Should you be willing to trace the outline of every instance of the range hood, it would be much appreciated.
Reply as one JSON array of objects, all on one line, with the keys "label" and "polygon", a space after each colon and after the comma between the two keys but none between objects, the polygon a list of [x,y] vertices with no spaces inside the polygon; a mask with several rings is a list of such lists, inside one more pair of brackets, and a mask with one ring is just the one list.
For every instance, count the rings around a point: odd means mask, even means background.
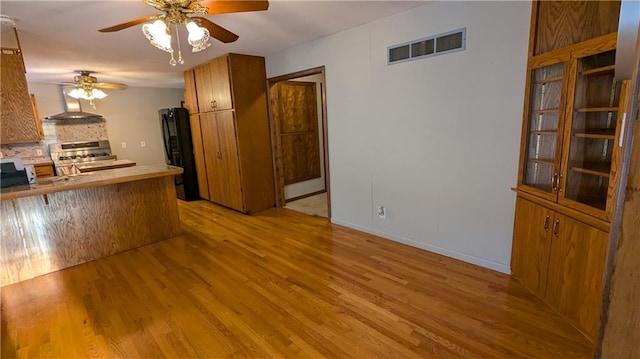
[{"label": "range hood", "polygon": [[82,111],[81,105],[79,100],[71,97],[67,95],[64,86],[60,86],[60,92],[62,96],[64,112],[57,114],[45,117],[45,120],[51,121],[74,120],[100,121],[104,120],[103,116],[101,115]]}]

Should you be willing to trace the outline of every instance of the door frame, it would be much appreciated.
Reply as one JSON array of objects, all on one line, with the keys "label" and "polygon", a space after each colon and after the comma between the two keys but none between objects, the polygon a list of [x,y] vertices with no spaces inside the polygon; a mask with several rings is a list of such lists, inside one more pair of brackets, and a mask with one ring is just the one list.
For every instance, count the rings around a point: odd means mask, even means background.
[{"label": "door frame", "polygon": [[324,182],[327,198],[328,220],[331,221],[331,215],[329,163],[328,136],[327,114],[326,101],[326,85],[325,66],[317,67],[288,74],[278,76],[267,79],[267,101],[272,142],[273,162],[275,177],[276,207],[282,207],[285,205],[284,182],[284,172],[282,168],[282,153],[277,144],[277,139],[280,135],[278,119],[274,114],[274,108],[275,104],[272,103],[271,90],[278,82],[289,81],[297,78],[320,74],[322,83],[320,87],[322,126],[322,143],[324,158]]}]

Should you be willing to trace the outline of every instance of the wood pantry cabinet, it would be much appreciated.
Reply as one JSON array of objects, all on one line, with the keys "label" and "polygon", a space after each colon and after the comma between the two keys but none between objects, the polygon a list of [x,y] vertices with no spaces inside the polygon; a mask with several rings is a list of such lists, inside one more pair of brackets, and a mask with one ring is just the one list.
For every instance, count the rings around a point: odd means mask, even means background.
[{"label": "wood pantry cabinet", "polygon": [[190,117],[200,196],[215,203],[246,213],[267,209],[275,205],[275,193],[271,146],[266,97],[266,73],[263,57],[234,54],[228,54],[185,72],[185,79],[194,80],[194,85],[186,93],[195,89],[195,99],[189,107],[195,107],[197,102],[198,113],[191,112]]},{"label": "wood pantry cabinet", "polygon": [[618,18],[620,2],[558,1],[533,1],[527,71],[516,204],[511,264],[512,275],[565,318],[592,342],[597,339],[601,314],[604,268],[614,201],[620,189],[618,169],[622,159],[621,147],[625,117],[621,110],[627,106],[629,81],[620,81],[614,77]]}]

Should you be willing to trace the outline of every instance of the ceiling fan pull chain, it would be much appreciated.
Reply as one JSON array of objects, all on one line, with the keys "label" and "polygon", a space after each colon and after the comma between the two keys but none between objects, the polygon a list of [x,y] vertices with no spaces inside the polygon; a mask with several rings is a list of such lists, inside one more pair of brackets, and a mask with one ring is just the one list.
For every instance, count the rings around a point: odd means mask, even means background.
[{"label": "ceiling fan pull chain", "polygon": [[180,41],[180,37],[179,33],[178,26],[179,25],[175,24],[175,29],[177,42],[178,52],[178,58],[177,63],[182,65],[184,62],[181,51]]}]

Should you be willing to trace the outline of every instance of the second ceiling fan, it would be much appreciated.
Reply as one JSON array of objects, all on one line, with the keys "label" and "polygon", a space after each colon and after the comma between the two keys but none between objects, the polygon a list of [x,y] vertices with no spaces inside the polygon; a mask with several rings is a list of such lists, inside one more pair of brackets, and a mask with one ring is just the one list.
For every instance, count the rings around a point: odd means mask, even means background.
[{"label": "second ceiling fan", "polygon": [[[267,10],[269,6],[269,1],[197,0],[144,0],[145,3],[164,13],[162,14],[145,16],[99,30],[101,32],[113,32],[122,30],[143,23],[142,30],[153,46],[172,54],[170,64],[173,66],[184,63],[180,48],[180,40],[178,36],[178,25],[185,25],[189,34],[188,40],[193,52],[202,51],[211,45],[208,41],[210,36],[224,43],[234,42],[238,39],[238,35],[224,28],[201,16],[192,15],[212,15],[241,12],[260,11]],[[176,61],[172,44],[171,25],[175,27],[178,50],[178,57]]]}]

